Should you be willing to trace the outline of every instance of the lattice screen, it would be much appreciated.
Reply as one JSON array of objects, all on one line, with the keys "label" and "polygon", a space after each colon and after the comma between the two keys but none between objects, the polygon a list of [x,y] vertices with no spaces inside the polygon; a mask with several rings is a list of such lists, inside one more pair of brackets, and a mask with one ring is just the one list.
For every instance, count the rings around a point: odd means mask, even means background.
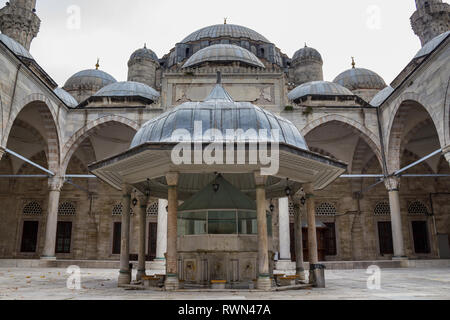
[{"label": "lattice screen", "polygon": [[377,216],[383,216],[390,215],[390,206],[388,202],[384,201],[382,202],[377,203],[374,209],[374,215]]},{"label": "lattice screen", "polygon": [[408,214],[411,215],[429,215],[429,213],[428,209],[425,204],[424,204],[420,201],[415,201],[410,204],[408,208]]},{"label": "lattice screen", "polygon": [[[124,204],[121,203],[117,204],[113,207],[112,214],[114,216],[118,215],[122,215],[123,211],[123,205]],[[134,213],[133,209],[134,208],[130,207],[130,214],[133,215]]]},{"label": "lattice screen", "polygon": [[147,215],[158,215],[159,208],[159,204],[158,201],[156,201],[152,203],[148,206],[147,211]]},{"label": "lattice screen", "polygon": [[76,215],[76,209],[74,204],[70,202],[65,202],[61,204],[60,203],[58,210],[58,214],[64,216],[71,216]]},{"label": "lattice screen", "polygon": [[333,204],[327,203],[323,203],[316,207],[316,215],[321,216],[333,216],[337,214],[337,211]]},{"label": "lattice screen", "polygon": [[23,214],[26,215],[42,215],[42,209],[41,205],[37,202],[36,201],[32,201],[25,205],[25,206],[23,209]]},{"label": "lattice screen", "polygon": [[293,202],[289,202],[289,214],[290,216],[294,216],[295,214],[295,209],[294,204]]}]

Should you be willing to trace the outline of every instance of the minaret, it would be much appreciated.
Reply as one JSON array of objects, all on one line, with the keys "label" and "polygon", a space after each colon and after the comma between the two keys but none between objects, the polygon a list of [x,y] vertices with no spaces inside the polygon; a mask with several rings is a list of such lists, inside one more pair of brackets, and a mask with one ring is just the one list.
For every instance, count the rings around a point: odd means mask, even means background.
[{"label": "minaret", "polygon": [[0,31],[7,36],[15,40],[22,45],[28,50],[30,49],[31,42],[38,34],[41,22],[35,11],[36,0],[10,0],[5,7],[0,10]]},{"label": "minaret", "polygon": [[441,34],[450,30],[450,5],[440,0],[415,0],[416,4],[417,10],[411,17],[411,24],[415,33],[420,39],[423,46],[432,39]]}]

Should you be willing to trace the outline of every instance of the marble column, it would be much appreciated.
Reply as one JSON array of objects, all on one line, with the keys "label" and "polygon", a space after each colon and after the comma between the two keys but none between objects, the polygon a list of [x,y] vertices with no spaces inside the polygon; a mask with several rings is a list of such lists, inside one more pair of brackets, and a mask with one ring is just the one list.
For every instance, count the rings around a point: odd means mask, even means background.
[{"label": "marble column", "polygon": [[120,269],[118,281],[118,286],[126,285],[130,284],[132,275],[131,273],[129,255],[130,257],[130,221],[131,199],[132,187],[128,185],[124,184],[122,187],[123,198],[122,202],[123,208],[122,216],[121,235],[121,246],[120,265]]},{"label": "marble column", "polygon": [[258,272],[257,287],[258,289],[267,291],[271,289],[271,282],[269,266],[268,238],[267,215],[267,207],[265,185],[268,177],[260,176],[259,172],[255,174],[256,196],[257,214],[258,236]]},{"label": "marble column", "polygon": [[314,285],[316,287],[324,287],[324,280],[321,275],[320,269],[318,269],[318,261],[319,263],[318,254],[317,236],[316,229],[315,204],[313,190],[312,184],[308,184],[304,186],[306,202],[307,215],[308,229],[308,247],[310,270],[309,283]]},{"label": "marble column", "polygon": [[157,236],[156,261],[165,262],[165,254],[167,251],[167,218],[168,214],[167,209],[168,205],[168,201],[164,199],[159,199],[158,208]]},{"label": "marble column", "polygon": [[178,197],[178,191],[177,189],[179,177],[179,173],[167,173],[166,178],[168,186],[168,205],[167,228],[167,243],[166,266],[166,279],[165,286],[166,290],[177,290],[179,287],[177,253],[177,219]]},{"label": "marble column", "polygon": [[290,228],[289,205],[289,198],[279,198],[279,228],[280,256],[279,260],[291,261],[290,241]]},{"label": "marble column", "polygon": [[302,281],[306,280],[304,265],[303,246],[303,234],[302,213],[302,209],[305,206],[301,203],[303,196],[305,195],[301,194],[294,197],[294,210],[295,208],[294,217],[295,243],[296,263],[296,275],[298,276],[298,280]]},{"label": "marble column", "polygon": [[49,178],[48,182],[49,186],[49,190],[48,211],[46,225],[45,242],[41,258],[43,260],[56,260],[55,250],[56,248],[56,238],[58,218],[58,214],[60,194],[64,183],[64,179],[56,176],[56,177]]},{"label": "marble column", "polygon": [[443,152],[442,152],[444,156],[449,163],[450,166],[450,145],[447,146],[443,148]]},{"label": "marble column", "polygon": [[388,190],[391,215],[391,220],[393,239],[394,254],[393,258],[394,260],[403,259],[407,259],[405,254],[403,234],[402,227],[401,212],[399,192],[400,180],[399,178],[389,178],[384,181]]},{"label": "marble column", "polygon": [[143,195],[138,197],[139,205],[139,239],[138,262],[138,269],[136,277],[136,280],[139,281],[146,275],[146,242],[147,210],[148,205],[149,197],[148,195]]}]

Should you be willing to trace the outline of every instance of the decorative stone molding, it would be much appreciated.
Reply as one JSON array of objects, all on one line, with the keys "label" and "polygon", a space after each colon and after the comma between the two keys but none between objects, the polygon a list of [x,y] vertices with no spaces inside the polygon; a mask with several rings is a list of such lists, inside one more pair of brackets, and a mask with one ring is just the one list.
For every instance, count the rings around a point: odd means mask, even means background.
[{"label": "decorative stone molding", "polygon": [[170,172],[166,174],[166,177],[167,185],[173,187],[178,185],[179,179],[179,173],[175,172]]},{"label": "decorative stone molding", "polygon": [[49,191],[56,191],[60,192],[63,186],[65,181],[64,178],[57,176],[53,177],[50,177],[48,181]]},{"label": "decorative stone molding", "polygon": [[398,191],[400,186],[400,178],[396,177],[390,177],[386,179],[385,179],[384,183],[388,191]]},{"label": "decorative stone molding", "polygon": [[444,156],[449,163],[450,165],[450,145],[447,146],[442,149],[442,152]]}]

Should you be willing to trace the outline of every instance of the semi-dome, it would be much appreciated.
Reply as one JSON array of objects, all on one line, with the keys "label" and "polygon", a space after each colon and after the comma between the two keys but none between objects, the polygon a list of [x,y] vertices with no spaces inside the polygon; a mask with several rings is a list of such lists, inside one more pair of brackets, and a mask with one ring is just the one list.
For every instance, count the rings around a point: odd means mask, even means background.
[{"label": "semi-dome", "polygon": [[421,48],[414,58],[415,59],[426,56],[436,49],[450,34],[450,30],[446,32],[441,34],[431,40]]},{"label": "semi-dome", "polygon": [[158,99],[160,95],[156,90],[145,84],[131,81],[124,82],[118,82],[110,84],[104,87],[97,92],[94,96],[99,97],[131,97],[138,96],[146,98],[154,101]]},{"label": "semi-dome", "polygon": [[308,96],[355,96],[352,92],[346,88],[336,83],[325,81],[312,81],[314,82],[309,82],[301,85],[292,90],[288,95],[289,100],[294,101],[303,97]]},{"label": "semi-dome", "polygon": [[394,89],[390,86],[389,86],[382,90],[371,100],[370,105],[377,107],[379,107],[394,91]]},{"label": "semi-dome", "polygon": [[292,59],[292,63],[296,63],[307,60],[314,60],[323,63],[323,60],[321,55],[316,49],[308,47],[305,44],[305,47],[300,49],[296,52],[295,53]]},{"label": "semi-dome", "polygon": [[77,106],[78,104],[77,100],[70,94],[66,91],[63,89],[58,87],[58,88],[55,89],[54,92],[67,106],[72,107],[72,108]]},{"label": "semi-dome", "polygon": [[181,43],[188,43],[198,41],[204,39],[215,38],[228,37],[238,39],[246,39],[268,43],[271,42],[266,38],[260,34],[253,30],[243,26],[230,24],[219,24],[206,27],[196,31],[185,38]]},{"label": "semi-dome", "polygon": [[[227,130],[234,130],[241,129],[245,132],[252,129],[256,131],[267,129],[268,135],[264,141],[273,141],[276,137],[271,135],[271,129],[279,129],[279,143],[285,143],[304,150],[308,150],[305,140],[297,128],[291,122],[257,106],[247,102],[234,102],[231,97],[219,83],[204,102],[187,102],[169,111],[146,123],[138,132],[132,141],[131,148],[147,143],[174,142],[186,141],[186,134],[180,135],[175,132],[182,129],[189,131],[192,140],[198,142],[236,142],[255,141],[238,135],[227,136]],[[203,135],[196,136],[197,132],[193,130],[196,122],[202,122]],[[216,129],[222,133],[222,137],[204,135],[210,129]],[[265,138],[260,136],[256,141],[262,141]]]},{"label": "semi-dome", "polygon": [[0,34],[0,41],[4,43],[8,48],[18,56],[33,60],[35,59],[31,56],[31,55],[28,50],[19,43],[13,39],[3,34]]},{"label": "semi-dome", "polygon": [[159,63],[159,61],[158,57],[155,52],[154,52],[146,47],[146,45],[144,45],[144,48],[139,49],[134,52],[131,56],[129,60],[130,62],[134,60],[141,59],[149,59],[153,60],[158,63]]},{"label": "semi-dome", "polygon": [[229,62],[238,61],[248,65],[256,67],[265,68],[264,64],[252,53],[246,49],[235,45],[225,44],[217,44],[204,48],[200,50],[190,57],[184,65],[183,68],[193,67],[201,64],[207,62]]},{"label": "semi-dome", "polygon": [[80,71],[69,78],[65,83],[64,88],[74,88],[85,86],[93,86],[97,87],[102,88],[112,83],[117,82],[115,78],[103,71],[96,69],[90,69],[88,70]]},{"label": "semi-dome", "polygon": [[383,90],[387,86],[383,78],[376,73],[370,70],[362,68],[353,68],[343,72],[335,78],[333,82],[338,84],[350,90],[367,89]]}]

